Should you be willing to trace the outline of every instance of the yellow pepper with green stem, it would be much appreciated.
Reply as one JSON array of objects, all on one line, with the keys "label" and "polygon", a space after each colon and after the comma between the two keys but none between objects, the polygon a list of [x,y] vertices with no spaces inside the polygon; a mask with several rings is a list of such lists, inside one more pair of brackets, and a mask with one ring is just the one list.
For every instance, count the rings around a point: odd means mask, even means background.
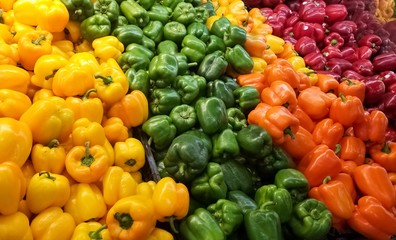
[{"label": "yellow pepper with green stem", "polygon": [[121,167],[124,171],[129,172],[133,172],[137,171],[143,167],[145,163],[145,152],[143,144],[139,140],[135,138],[128,138],[122,142],[116,142],[114,146],[115,165]]},{"label": "yellow pepper with green stem", "polygon": [[59,141],[57,139],[53,139],[48,145],[43,145],[39,143],[33,145],[31,153],[31,161],[36,172],[46,171],[57,174],[61,174],[63,172],[65,164],[66,152],[64,147],[60,145]]},{"label": "yellow pepper with green stem", "polygon": [[37,60],[34,66],[34,74],[31,78],[31,82],[35,85],[41,88],[50,89],[52,89],[53,79],[54,77],[56,72],[61,68],[65,66],[69,63],[68,59],[63,56],[55,54],[46,54],[37,59]]},{"label": "yellow pepper with green stem", "polygon": [[82,118],[86,118],[93,122],[101,123],[103,119],[104,110],[102,101],[97,97],[90,97],[91,94],[95,96],[96,89],[91,88],[80,97],[76,96],[77,97],[67,97],[65,101],[66,106],[74,112],[75,118],[76,120]]},{"label": "yellow pepper with green stem", "polygon": [[83,222],[77,225],[75,229],[71,238],[71,240],[111,240],[111,238],[109,234],[109,232],[106,225],[102,225],[101,223],[93,221],[88,221],[90,222]]}]

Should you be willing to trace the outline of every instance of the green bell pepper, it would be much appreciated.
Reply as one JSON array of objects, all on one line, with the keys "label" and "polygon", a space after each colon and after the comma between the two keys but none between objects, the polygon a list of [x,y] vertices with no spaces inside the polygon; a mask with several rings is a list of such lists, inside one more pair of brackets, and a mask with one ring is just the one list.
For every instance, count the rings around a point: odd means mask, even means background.
[{"label": "green bell pepper", "polygon": [[170,40],[174,42],[179,46],[180,46],[184,38],[187,34],[187,30],[186,26],[181,23],[174,21],[170,21],[164,25],[164,39],[166,40]]},{"label": "green bell pepper", "polygon": [[157,2],[155,2],[153,6],[147,11],[149,17],[151,21],[160,21],[164,25],[170,20],[171,12],[172,14],[172,9],[168,8]]},{"label": "green bell pepper", "polygon": [[110,35],[111,30],[111,23],[109,19],[106,16],[98,14],[99,15],[95,14],[83,20],[80,25],[81,36],[85,39],[91,42],[95,39]]},{"label": "green bell pepper", "polygon": [[154,20],[155,21],[151,21],[141,30],[143,30],[143,34],[154,41],[157,44],[161,42],[163,38],[163,26],[162,22]]},{"label": "green bell pepper", "polygon": [[175,138],[177,130],[170,117],[166,115],[158,115],[151,117],[146,121],[142,124],[142,129],[149,137],[149,144],[154,143],[154,147],[159,150],[164,149],[171,145],[173,139]]},{"label": "green bell pepper", "polygon": [[211,27],[210,32],[211,34],[215,35],[220,38],[223,39],[225,33],[232,24],[228,18],[224,16],[221,17],[215,21],[213,23]]},{"label": "green bell pepper", "polygon": [[191,75],[197,80],[199,88],[199,94],[197,99],[199,99],[201,97],[206,97],[206,92],[207,82],[205,78],[201,76],[195,74]]},{"label": "green bell pepper", "polygon": [[177,76],[173,83],[172,87],[174,88],[181,97],[181,102],[185,104],[188,104],[195,100],[199,93],[199,88],[198,83],[196,79],[190,75],[180,75],[178,76]]},{"label": "green bell pepper", "polygon": [[287,222],[291,218],[291,214],[293,209],[292,199],[289,192],[283,188],[279,188],[273,184],[267,184],[269,185],[264,185],[257,189],[255,195],[255,200],[257,204],[260,209],[275,211],[279,216],[280,222],[283,223]]},{"label": "green bell pepper", "polygon": [[119,15],[116,21],[112,22],[111,23],[111,27],[112,31],[110,32],[112,32],[118,27],[125,26],[129,24],[129,23],[125,16],[121,15]]},{"label": "green bell pepper", "polygon": [[143,35],[144,35],[142,30],[137,26],[132,24],[127,24],[129,25],[120,26],[114,29],[112,33],[113,36],[117,37],[118,40],[123,43],[124,46],[128,46],[129,44],[134,43],[141,44],[142,42]]},{"label": "green bell pepper", "polygon": [[117,60],[117,61],[119,65],[125,73],[128,69],[132,68],[135,70],[141,70],[139,69],[147,70],[149,66],[150,62],[150,59],[146,56],[142,54],[136,54],[134,50],[134,52],[128,51],[130,52],[125,52],[120,55]]},{"label": "green bell pepper", "polygon": [[245,29],[239,26],[235,25],[230,25],[227,30],[227,31],[224,32],[223,39],[226,46],[227,47],[233,47],[238,44],[242,46],[243,46],[246,41],[246,39],[247,33]]},{"label": "green bell pepper", "polygon": [[138,90],[145,94],[146,98],[150,97],[149,96],[150,83],[147,71],[142,69],[136,71],[135,69],[131,68],[125,72],[129,85],[129,92],[133,91],[134,90]]},{"label": "green bell pepper", "polygon": [[241,129],[237,134],[236,138],[243,154],[256,158],[262,158],[266,156],[271,153],[272,149],[272,138],[270,134],[262,127],[255,124],[250,124],[246,127]]},{"label": "green bell pepper", "polygon": [[224,175],[225,181],[229,190],[230,191],[235,190],[239,190],[249,195],[253,192],[253,176],[249,169],[243,164],[235,160],[231,159],[227,161],[220,164]]},{"label": "green bell pepper", "polygon": [[114,0],[96,0],[93,5],[94,10],[95,14],[102,14],[106,16],[107,16],[111,23],[117,20],[118,20],[120,9],[118,3]]},{"label": "green bell pepper", "polygon": [[265,179],[272,180],[277,172],[282,169],[291,168],[295,168],[295,164],[293,160],[284,149],[279,146],[274,144],[270,153],[262,159],[258,161],[257,169],[258,171]]},{"label": "green bell pepper", "polygon": [[173,108],[181,104],[181,99],[179,95],[175,89],[171,88],[157,88],[153,90],[152,89],[149,100],[150,98],[149,106],[152,113],[152,114],[156,115],[169,114]]},{"label": "green bell pepper", "polygon": [[244,216],[244,225],[246,230],[247,236],[249,240],[283,240],[282,231],[279,215],[274,211],[267,210],[261,209],[257,209],[255,210],[249,210]]},{"label": "green bell pepper", "polygon": [[191,183],[190,191],[192,196],[200,202],[207,205],[215,202],[219,199],[226,198],[227,194],[227,186],[224,180],[224,176],[221,167],[218,163],[213,162],[209,162],[206,167],[205,171],[195,178]]},{"label": "green bell pepper", "polygon": [[253,68],[254,63],[248,52],[244,49],[244,47],[239,44],[234,45],[236,46],[227,48],[225,55],[225,57],[227,61],[236,72],[240,74],[247,74],[251,72]]},{"label": "green bell pepper", "polygon": [[209,161],[210,157],[210,153],[205,142],[200,138],[194,135],[190,134],[186,134],[182,134],[177,136],[172,142],[170,146],[164,159],[164,163],[166,171],[177,181],[184,183],[189,183],[200,174],[204,171]]},{"label": "green bell pepper", "polygon": [[217,202],[212,204],[207,207],[207,209],[214,217],[225,235],[228,236],[235,232],[243,222],[244,215],[241,208],[238,204],[226,199],[219,199]]},{"label": "green bell pepper", "polygon": [[[184,75],[189,73],[189,68],[196,66],[197,66],[197,63],[195,62],[189,62],[187,57],[185,54],[181,53],[175,53],[175,55],[178,61],[178,75]],[[205,83],[206,85],[206,81],[205,79]]]},{"label": "green bell pepper", "polygon": [[168,172],[167,172],[165,168],[163,159],[159,160],[155,159],[156,160],[156,164],[158,171],[159,174],[161,178],[170,177],[171,177]]},{"label": "green bell pepper", "polygon": [[154,55],[153,51],[152,51],[146,47],[140,44],[136,43],[132,43],[126,46],[125,52],[131,52],[137,55],[143,55],[147,57],[148,59],[152,59],[154,56]]},{"label": "green bell pepper", "polygon": [[156,0],[136,0],[137,3],[145,9],[147,10],[151,9],[151,8],[156,2]]},{"label": "green bell pepper", "polygon": [[201,127],[206,134],[210,135],[221,131],[228,127],[228,121],[225,104],[222,100],[216,97],[210,97],[208,98],[201,98],[196,102],[195,107],[197,114],[198,121]]},{"label": "green bell pepper", "polygon": [[260,94],[256,88],[252,86],[243,86],[234,90],[233,93],[235,98],[236,104],[242,111],[242,112],[247,113],[254,109],[260,101]]},{"label": "green bell pepper", "polygon": [[207,84],[207,88],[206,86],[207,94],[206,92],[207,97],[216,97],[221,99],[224,103],[227,109],[228,108],[232,107],[235,105],[235,101],[232,89],[231,89],[221,80],[215,80],[208,83]]},{"label": "green bell pepper", "polygon": [[187,34],[193,35],[204,42],[205,44],[209,39],[210,34],[209,30],[205,24],[200,22],[194,22],[190,24],[189,24],[187,28]]},{"label": "green bell pepper", "polygon": [[208,81],[212,81],[217,79],[222,75],[224,74],[227,68],[228,64],[228,62],[226,61],[224,52],[220,51],[221,50],[217,50],[212,53],[207,54],[203,59],[198,68],[197,73],[199,75],[204,77]]},{"label": "green bell pepper", "polygon": [[206,43],[206,54],[209,54],[214,52],[218,50],[222,52],[224,52],[226,51],[226,47],[224,42],[223,39],[220,38],[215,35],[211,34],[208,39]]},{"label": "green bell pepper", "polygon": [[206,44],[201,40],[195,36],[190,34],[188,34],[183,38],[182,43],[182,48],[180,52],[186,55],[189,61],[190,62],[194,62],[198,63],[202,61],[204,59],[205,55]]},{"label": "green bell pepper", "polygon": [[[246,118],[244,114],[240,109],[233,107],[227,109],[228,124],[229,128],[230,129],[235,132],[238,132],[247,127],[247,122]],[[239,141],[237,138],[238,143],[241,149],[241,144],[240,146]],[[256,149],[256,151],[260,151],[262,149]]]},{"label": "green bell pepper", "polygon": [[183,0],[162,0],[162,5],[166,7],[171,9],[172,11],[173,12],[177,5],[181,2],[183,2]]},{"label": "green bell pepper", "polygon": [[308,191],[309,191],[309,184],[304,174],[297,170],[292,168],[288,168],[286,169],[282,169],[280,170],[275,174],[274,183],[278,188],[284,188],[288,190],[292,198],[293,202],[294,205],[303,200],[306,199]]},{"label": "green bell pepper", "polygon": [[142,45],[144,46],[153,52],[155,52],[156,46],[155,42],[151,39],[144,35],[143,34],[142,41]]},{"label": "green bell pepper", "polygon": [[165,40],[158,43],[157,48],[156,50],[157,54],[164,53],[175,54],[179,52],[178,47],[178,45],[174,42],[170,40]]},{"label": "green bell pepper", "polygon": [[194,6],[190,3],[182,1],[183,2],[178,3],[174,9],[171,18],[172,21],[176,21],[181,23],[186,26],[195,21],[196,10],[195,10]]},{"label": "green bell pepper", "polygon": [[182,105],[175,106],[171,111],[169,115],[172,120],[173,124],[175,125],[177,129],[177,133],[180,134],[187,131],[188,130],[192,129],[195,125],[197,121],[197,118],[196,113],[194,107],[191,106],[186,104],[182,104]]},{"label": "green bell pepper", "polygon": [[225,240],[226,238],[222,230],[215,219],[209,211],[204,208],[199,208],[195,210],[194,214],[188,216],[188,217],[181,221],[180,228],[180,234],[183,240]]},{"label": "green bell pepper", "polygon": [[228,196],[227,199],[238,204],[241,208],[243,214],[247,214],[245,213],[250,210],[254,210],[258,208],[257,203],[250,197],[245,193],[243,191],[237,190],[233,190],[228,192]]},{"label": "green bell pepper", "polygon": [[200,138],[204,143],[206,147],[209,151],[209,153],[211,153],[213,148],[211,138],[205,133],[202,130],[198,129],[192,129],[185,132],[183,133],[189,135],[190,134]]},{"label": "green bell pepper", "polygon": [[226,85],[234,91],[236,89],[240,87],[241,86],[237,83],[236,79],[226,75],[222,75],[220,78],[220,80],[224,81]]},{"label": "green bell pepper", "polygon": [[216,15],[215,9],[213,3],[210,1],[208,1],[204,3],[200,3],[202,4],[200,6],[206,7],[204,8],[207,9],[209,16],[213,16]]},{"label": "green bell pepper", "polygon": [[199,5],[200,6],[196,6],[195,9],[196,14],[195,15],[195,22],[201,23],[205,24],[206,22],[209,17],[209,12],[207,8],[205,6]]},{"label": "green bell pepper", "polygon": [[149,65],[149,78],[155,82],[155,86],[161,88],[167,87],[172,85],[173,81],[176,77],[178,74],[178,63],[177,59],[173,54],[165,53],[160,53],[152,58]]},{"label": "green bell pepper", "polygon": [[288,224],[292,231],[295,236],[301,239],[312,240],[316,240],[325,239],[326,236],[331,228],[332,222],[332,216],[331,212],[327,209],[326,205],[320,201],[312,198],[308,198],[294,206],[292,216]]},{"label": "green bell pepper", "polygon": [[234,133],[231,129],[227,128],[218,133],[213,135],[212,138],[213,147],[212,156],[212,160],[218,162],[228,161],[231,157],[232,158],[239,156],[240,152],[240,150],[236,137]]},{"label": "green bell pepper", "polygon": [[190,195],[190,200],[189,205],[188,216],[194,214],[195,210],[199,208],[206,208],[206,206],[198,201],[196,200]]},{"label": "green bell pepper", "polygon": [[81,22],[87,18],[93,15],[94,15],[93,3],[89,0],[61,0],[61,1],[66,7],[69,13],[69,19],[73,21],[76,21]]},{"label": "green bell pepper", "polygon": [[135,1],[133,0],[125,0],[120,3],[120,9],[122,13],[128,20],[129,24],[134,24],[140,27],[143,27],[147,25],[150,20],[149,16],[146,9],[144,8]]}]

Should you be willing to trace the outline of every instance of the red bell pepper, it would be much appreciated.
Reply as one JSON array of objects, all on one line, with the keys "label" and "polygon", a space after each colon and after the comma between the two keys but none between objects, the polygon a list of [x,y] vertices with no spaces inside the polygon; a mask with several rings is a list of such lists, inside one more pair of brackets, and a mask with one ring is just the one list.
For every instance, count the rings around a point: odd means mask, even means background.
[{"label": "red bell pepper", "polygon": [[300,19],[300,17],[298,13],[298,12],[293,11],[291,15],[287,20],[286,23],[286,27],[291,27],[295,25]]},{"label": "red bell pepper", "polygon": [[375,72],[376,71],[391,71],[396,70],[396,53],[383,53],[374,57],[372,62],[373,64]]},{"label": "red bell pepper", "polygon": [[357,60],[358,58],[358,56],[354,48],[350,47],[345,47],[341,48],[341,50],[342,58],[352,63],[353,62]]},{"label": "red bell pepper", "polygon": [[361,80],[365,79],[365,77],[356,72],[352,70],[347,70],[342,73],[342,77],[345,78],[352,79]]},{"label": "red bell pepper", "polygon": [[326,58],[319,52],[311,52],[304,56],[304,60],[308,66],[309,66],[314,70],[324,70],[324,69],[326,62]]},{"label": "red bell pepper", "polygon": [[372,48],[371,48],[367,46],[362,46],[356,49],[356,51],[357,55],[359,59],[370,59],[373,54],[373,52]]},{"label": "red bell pepper", "polygon": [[387,116],[392,118],[394,121],[396,118],[396,93],[390,92],[386,92],[388,93],[382,94],[383,106],[383,110],[387,115]]},{"label": "red bell pepper", "polygon": [[279,14],[282,15],[283,15],[287,18],[288,18],[292,15],[292,11],[286,4],[280,3],[278,4],[277,4],[275,8],[273,10],[274,12]]},{"label": "red bell pepper", "polygon": [[280,2],[280,0],[262,0],[261,2],[261,6],[266,7],[272,8],[279,4]]},{"label": "red bell pepper", "polygon": [[332,58],[342,58],[342,55],[340,49],[331,45],[328,45],[328,46],[323,49],[322,48],[322,53],[324,57],[328,60]]},{"label": "red bell pepper", "polygon": [[335,32],[332,32],[324,38],[324,42],[326,46],[332,46],[337,48],[341,48],[344,44],[344,40],[339,33]]},{"label": "red bell pepper", "polygon": [[366,46],[371,48],[374,54],[377,53],[380,48],[382,44],[382,39],[378,35],[372,34],[367,34],[360,38],[358,42],[359,47],[364,46]]},{"label": "red bell pepper", "polygon": [[393,71],[383,71],[385,72],[381,72],[379,75],[381,79],[384,83],[387,89],[388,89],[388,87],[394,84],[396,84],[396,73]]},{"label": "red bell pepper", "polygon": [[340,21],[336,22],[330,26],[329,30],[332,32],[336,32],[340,34],[344,39],[349,38],[350,36],[355,34],[357,29],[357,26],[355,22],[347,20],[343,20],[345,21]]},{"label": "red bell pepper", "polygon": [[320,52],[320,51],[316,43],[312,38],[306,36],[302,36],[304,37],[299,38],[296,43],[294,47],[296,51],[299,55],[304,56],[312,52]]},{"label": "red bell pepper", "polygon": [[[366,85],[365,99],[364,103],[368,105],[373,105],[379,103],[384,96],[385,99],[385,95],[384,95],[386,90],[384,82],[381,81],[381,80],[371,79],[373,80],[364,81]],[[394,109],[396,112],[396,105]]]},{"label": "red bell pepper", "polygon": [[311,38],[316,42],[321,42],[324,38],[325,37],[324,30],[321,24],[315,23],[301,22],[301,21],[296,23],[293,27],[293,33],[295,38],[299,39],[304,36],[307,36]]},{"label": "red bell pepper", "polygon": [[347,9],[346,9],[345,5],[341,4],[328,4],[325,8],[325,13],[326,15],[325,22],[332,24],[336,22],[343,21],[347,17],[348,13]]},{"label": "red bell pepper", "polygon": [[315,1],[303,1],[299,9],[299,14],[301,19],[306,22],[313,23],[320,23],[324,22],[326,14],[325,12],[325,8]]},{"label": "red bell pepper", "polygon": [[352,69],[352,63],[342,58],[332,58],[328,60],[326,64],[326,69],[329,70],[334,71],[334,69],[338,69],[334,67],[337,66],[341,69],[341,72],[335,72],[339,74],[340,74],[347,70]]},{"label": "red bell pepper", "polygon": [[352,69],[358,73],[364,76],[369,76],[373,75],[374,67],[372,63],[369,59],[360,59],[352,63]]}]

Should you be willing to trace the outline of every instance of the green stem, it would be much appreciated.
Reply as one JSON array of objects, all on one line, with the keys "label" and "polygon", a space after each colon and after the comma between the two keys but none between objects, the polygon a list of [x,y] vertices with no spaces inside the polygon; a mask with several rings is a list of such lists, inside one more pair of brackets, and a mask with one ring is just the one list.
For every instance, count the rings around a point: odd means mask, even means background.
[{"label": "green stem", "polygon": [[346,102],[346,100],[347,100],[345,96],[342,92],[340,93],[339,94],[340,99],[341,97],[342,102]]},{"label": "green stem", "polygon": [[323,182],[321,183],[326,184],[330,181],[331,181],[331,176],[326,176],[323,181]]},{"label": "green stem", "polygon": [[169,222],[170,226],[170,227],[172,231],[173,232],[177,234],[179,233],[179,232],[176,227],[175,224],[175,218],[176,220],[175,216],[172,216],[167,218]]},{"label": "green stem", "polygon": [[83,158],[81,158],[81,165],[84,166],[90,167],[95,160],[93,156],[91,155],[90,150],[90,143],[88,140],[85,144],[85,154]]},{"label": "green stem", "polygon": [[45,35],[41,35],[36,39],[32,40],[32,43],[35,45],[42,45],[40,44],[41,42],[42,41],[46,40],[46,39]]},{"label": "green stem", "polygon": [[39,175],[40,176],[45,174],[46,175],[46,179],[47,178],[54,181],[57,179],[55,177],[51,176],[50,172],[44,171],[45,172],[40,172]]},{"label": "green stem", "polygon": [[123,229],[130,229],[133,224],[133,220],[130,214],[128,213],[120,213],[118,212],[114,214],[114,218],[119,222],[119,226]]},{"label": "green stem", "polygon": [[335,149],[334,151],[336,155],[340,155],[339,154],[341,150],[342,149],[341,144],[336,144]]},{"label": "green stem", "polygon": [[82,100],[85,100],[89,98],[90,93],[95,92],[97,92],[97,90],[93,88],[88,90],[87,90],[82,97]]},{"label": "green stem", "polygon": [[381,151],[388,154],[391,153],[391,150],[388,143],[386,142],[385,141],[383,148],[382,147]]},{"label": "green stem", "polygon": [[109,85],[114,82],[113,81],[113,80],[111,76],[104,76],[96,74],[95,77],[95,78],[99,78],[99,79],[103,80],[103,81],[105,85]]},{"label": "green stem", "polygon": [[54,139],[52,140],[51,140],[47,146],[50,148],[54,148],[58,146],[60,144],[59,140],[55,139]]},{"label": "green stem", "polygon": [[101,231],[104,231],[102,230],[107,229],[107,225],[105,225],[107,224],[103,225],[95,231],[90,231],[88,234],[89,238],[92,240],[101,240],[103,239],[101,235]]},{"label": "green stem", "polygon": [[290,139],[295,139],[295,136],[290,127],[288,127],[284,130],[284,134],[287,135],[288,135],[292,138]]}]

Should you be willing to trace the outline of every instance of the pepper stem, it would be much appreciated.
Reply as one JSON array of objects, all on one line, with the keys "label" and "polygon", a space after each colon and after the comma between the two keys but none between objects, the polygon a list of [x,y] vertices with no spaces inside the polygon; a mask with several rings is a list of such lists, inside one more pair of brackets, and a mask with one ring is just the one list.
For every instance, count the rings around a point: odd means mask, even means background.
[{"label": "pepper stem", "polygon": [[340,152],[342,148],[341,145],[341,144],[336,144],[335,149],[334,151],[337,156]]},{"label": "pepper stem", "polygon": [[339,94],[340,99],[341,97],[342,102],[346,102],[346,100],[347,100],[345,96],[342,92],[340,93]]},{"label": "pepper stem", "polygon": [[382,147],[381,151],[388,154],[391,153],[391,150],[388,143],[386,142],[385,141],[383,148]]},{"label": "pepper stem", "polygon": [[120,213],[118,212],[114,214],[114,218],[119,222],[119,226],[123,229],[128,229],[132,226],[134,221],[129,213]]},{"label": "pepper stem", "polygon": [[321,183],[326,184],[330,181],[331,181],[331,176],[326,176],[323,181],[323,182]]},{"label": "pepper stem", "polygon": [[47,146],[50,148],[54,148],[58,146],[60,143],[57,139],[54,139],[50,141]]},{"label": "pepper stem", "polygon": [[41,34],[37,39],[32,40],[32,44],[37,45],[41,45],[40,42],[46,40],[46,39],[45,35]]},{"label": "pepper stem", "polygon": [[311,217],[316,220],[320,219],[320,211],[317,209],[312,209],[310,212]]},{"label": "pepper stem", "polygon": [[284,134],[287,135],[288,135],[292,138],[290,139],[295,139],[295,136],[290,127],[288,127],[284,130]]},{"label": "pepper stem", "polygon": [[132,159],[130,159],[124,162],[124,164],[126,164],[128,166],[134,166],[136,164],[136,160]]},{"label": "pepper stem", "polygon": [[81,158],[81,164],[82,166],[86,166],[90,167],[91,165],[95,160],[93,156],[91,155],[90,150],[90,141],[87,141],[85,144],[85,153],[84,157]]},{"label": "pepper stem", "polygon": [[334,46],[339,42],[335,39],[332,39],[331,41],[331,45]]},{"label": "pepper stem", "polygon": [[170,226],[170,227],[172,231],[173,232],[177,234],[180,232],[176,229],[175,222],[176,217],[175,216],[171,216],[167,218],[169,222]]},{"label": "pepper stem", "polygon": [[45,177],[49,179],[54,181],[57,179],[55,177],[51,176],[50,172],[46,171],[42,171],[44,172],[40,172],[39,175],[40,176],[45,174],[47,176]]},{"label": "pepper stem", "polygon": [[97,90],[93,88],[88,90],[87,90],[81,98],[84,100],[88,99],[90,94],[90,93],[95,92],[97,92]]},{"label": "pepper stem", "polygon": [[102,230],[107,229],[107,225],[105,224],[103,225],[95,231],[90,231],[88,234],[89,238],[92,240],[101,240],[103,239],[101,235],[101,231],[104,231]]},{"label": "pepper stem", "polygon": [[197,66],[199,64],[196,62],[192,62],[187,64],[188,68],[191,67]]},{"label": "pepper stem", "polygon": [[102,82],[106,85],[111,85],[109,84],[113,83],[113,80],[111,76],[104,76],[96,74],[95,77],[96,78],[98,78],[104,81]]}]

